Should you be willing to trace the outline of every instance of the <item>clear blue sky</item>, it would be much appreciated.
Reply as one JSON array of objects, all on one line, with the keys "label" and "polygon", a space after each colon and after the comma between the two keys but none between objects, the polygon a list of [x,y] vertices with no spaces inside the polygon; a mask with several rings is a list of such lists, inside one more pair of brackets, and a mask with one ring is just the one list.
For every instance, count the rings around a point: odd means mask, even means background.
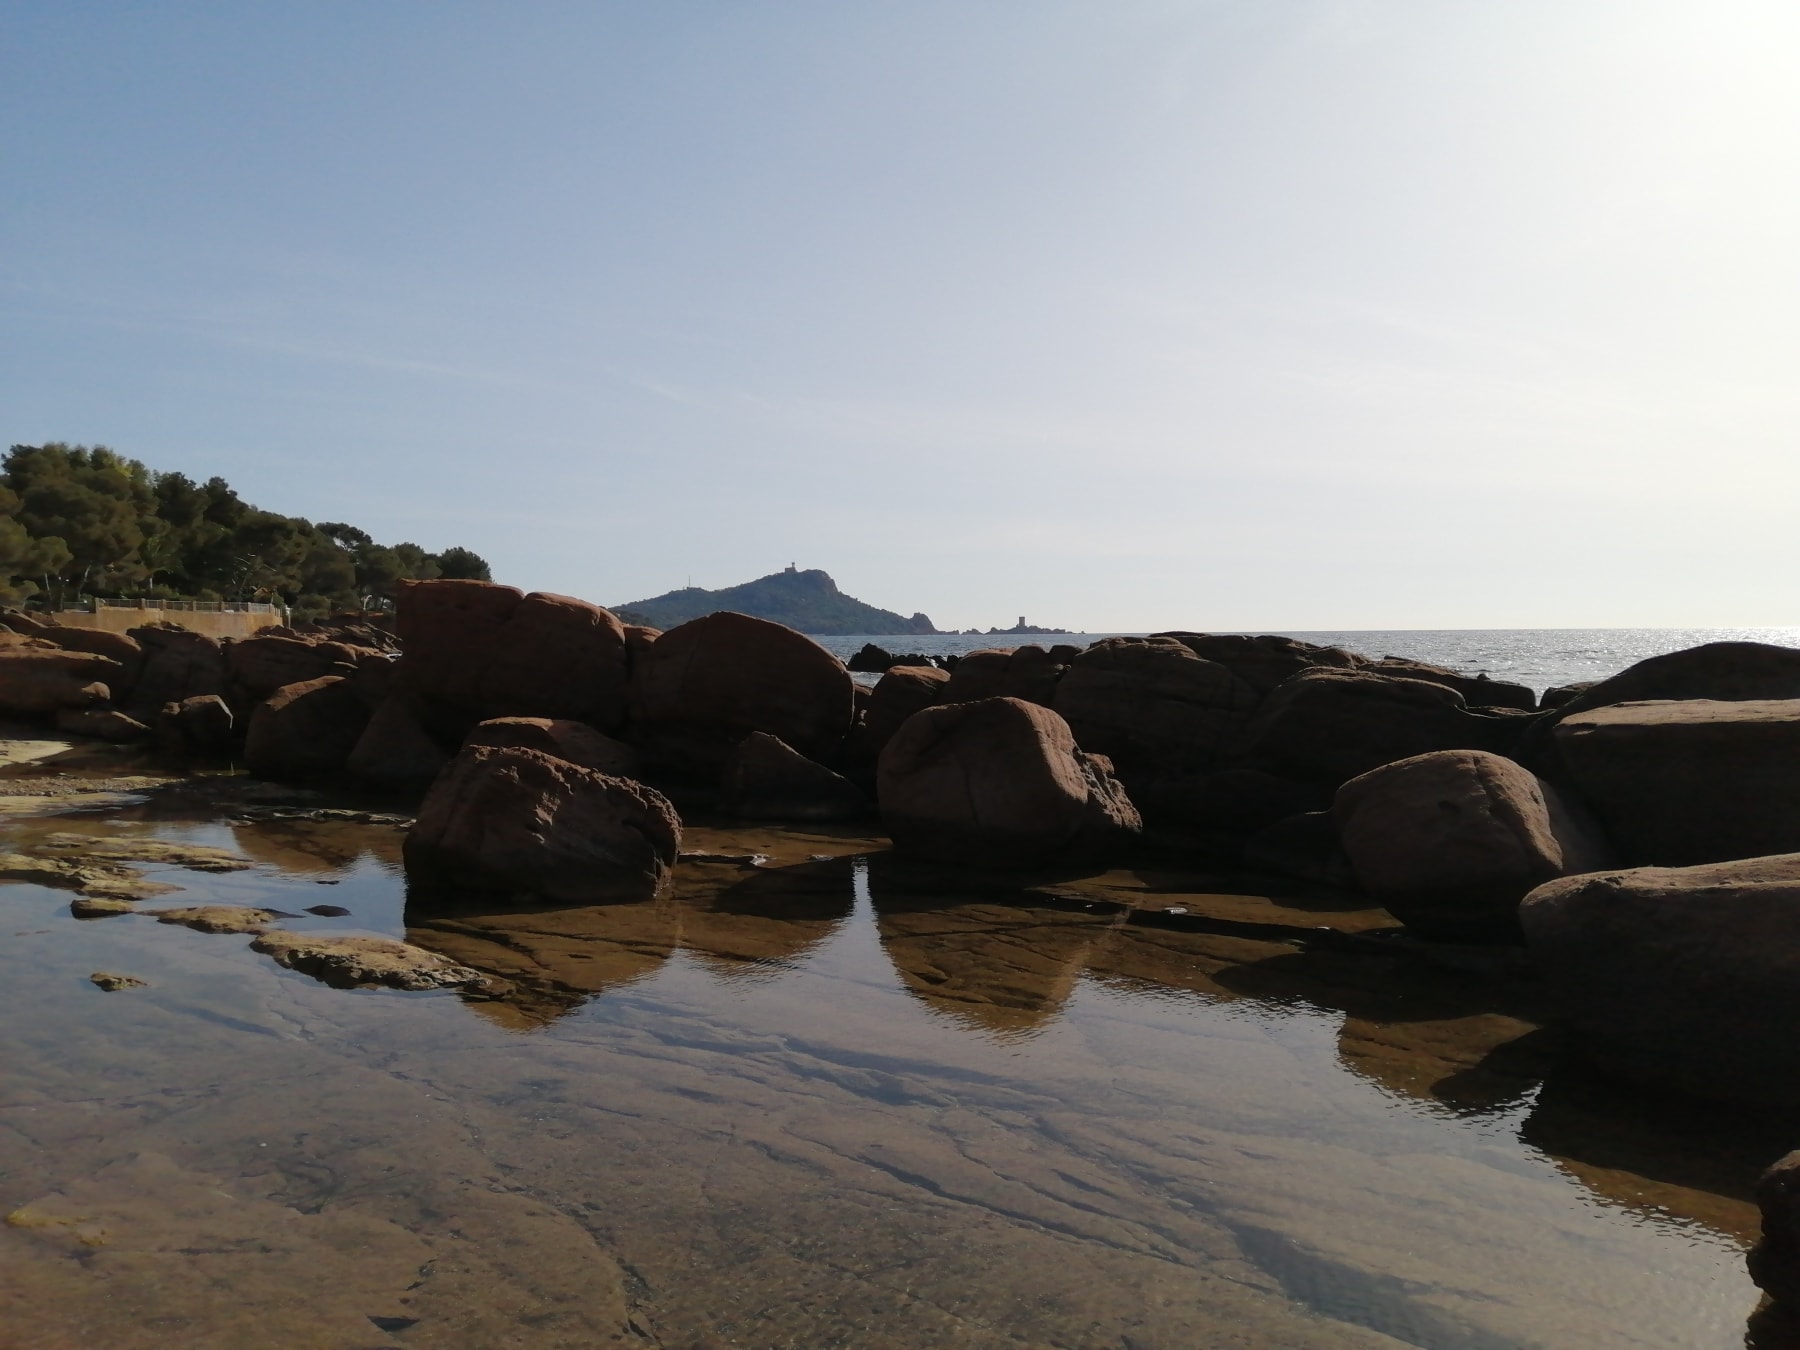
[{"label": "clear blue sky", "polygon": [[794,562],[828,569],[856,596],[960,627],[1030,617],[1095,630],[1796,624],[1800,614],[1800,7],[1789,0],[1081,0],[638,3],[8,3],[0,4],[0,420],[7,442],[102,442],[159,468],[226,477],[257,505],[489,557],[500,580],[617,603],[684,584],[729,585]]}]

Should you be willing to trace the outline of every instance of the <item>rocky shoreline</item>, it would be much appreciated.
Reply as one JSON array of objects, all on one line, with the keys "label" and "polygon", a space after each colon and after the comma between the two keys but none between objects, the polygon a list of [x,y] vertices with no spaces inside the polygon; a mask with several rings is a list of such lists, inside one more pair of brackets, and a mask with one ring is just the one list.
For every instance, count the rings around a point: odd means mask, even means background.
[{"label": "rocky shoreline", "polygon": [[[1596,685],[1546,691],[1280,638],[1180,633],[969,653],[951,668],[891,663],[871,689],[809,638],[773,622],[718,612],[659,634],[579,600],[466,580],[406,584],[391,627],[362,618],[222,643],[163,624],[116,635],[53,627],[12,611],[0,616],[0,713],[52,723],[63,735],[149,748],[171,767],[238,762],[274,782],[351,781],[418,802],[404,853],[416,889],[484,893],[516,909],[655,898],[682,866],[682,815],[699,812],[757,822],[878,822],[901,861],[1027,874],[1036,882],[1173,859],[1361,895],[1393,916],[1413,941],[1521,949],[1548,1003],[1594,1066],[1621,1079],[1759,1110],[1785,1111],[1798,1095],[1783,1015],[1797,1000],[1790,972],[1800,906],[1800,649],[1723,642],[1652,658]],[[265,925],[260,950],[342,980],[482,991],[489,978],[437,957],[438,973],[390,976],[394,952],[321,952]],[[1798,1154],[1764,1183],[1766,1238],[1751,1264],[1758,1282],[1785,1305],[1800,1289],[1800,1207],[1788,1199]],[[9,874],[77,888],[90,903],[135,904],[128,864],[71,846],[8,859]]]}]

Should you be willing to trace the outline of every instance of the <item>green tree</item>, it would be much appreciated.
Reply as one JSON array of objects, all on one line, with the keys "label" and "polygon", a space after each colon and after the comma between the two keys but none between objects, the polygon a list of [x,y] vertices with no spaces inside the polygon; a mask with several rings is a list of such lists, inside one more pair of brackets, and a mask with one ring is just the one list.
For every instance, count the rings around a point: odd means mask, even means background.
[{"label": "green tree", "polygon": [[452,547],[435,556],[439,575],[444,578],[492,581],[490,565],[477,554],[465,548]]}]

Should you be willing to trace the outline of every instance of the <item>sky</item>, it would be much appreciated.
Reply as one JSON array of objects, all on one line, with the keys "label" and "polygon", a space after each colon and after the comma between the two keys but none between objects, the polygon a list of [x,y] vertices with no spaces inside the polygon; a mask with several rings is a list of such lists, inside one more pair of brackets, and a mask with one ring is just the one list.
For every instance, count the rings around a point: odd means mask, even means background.
[{"label": "sky", "polygon": [[827,569],[850,595],[954,628],[1031,621],[1099,632],[1800,624],[1800,6],[1786,0],[779,0],[215,3],[0,0],[0,431],[9,443],[102,443],[160,470],[226,478],[255,505],[488,558],[499,581],[617,604],[687,584],[724,587],[794,564]]}]

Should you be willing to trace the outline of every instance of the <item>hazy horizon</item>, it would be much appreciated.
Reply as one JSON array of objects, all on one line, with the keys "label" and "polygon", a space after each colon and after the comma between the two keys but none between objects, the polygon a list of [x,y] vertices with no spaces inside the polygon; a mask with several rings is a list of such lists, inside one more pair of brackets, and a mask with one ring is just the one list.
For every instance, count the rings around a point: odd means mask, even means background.
[{"label": "hazy horizon", "polygon": [[100,442],[159,469],[225,478],[259,506],[488,557],[498,580],[614,604],[692,584],[720,589],[800,562],[866,602],[961,629],[1030,620],[1088,631],[1307,631],[1780,626],[1800,619],[1792,503],[1800,493],[1800,180],[1800,9],[1768,0],[1524,0],[1500,7],[1369,0],[1122,0],[1118,3],[623,6],[141,6],[14,6],[0,57],[10,208],[0,226],[0,389],[7,442]]}]

